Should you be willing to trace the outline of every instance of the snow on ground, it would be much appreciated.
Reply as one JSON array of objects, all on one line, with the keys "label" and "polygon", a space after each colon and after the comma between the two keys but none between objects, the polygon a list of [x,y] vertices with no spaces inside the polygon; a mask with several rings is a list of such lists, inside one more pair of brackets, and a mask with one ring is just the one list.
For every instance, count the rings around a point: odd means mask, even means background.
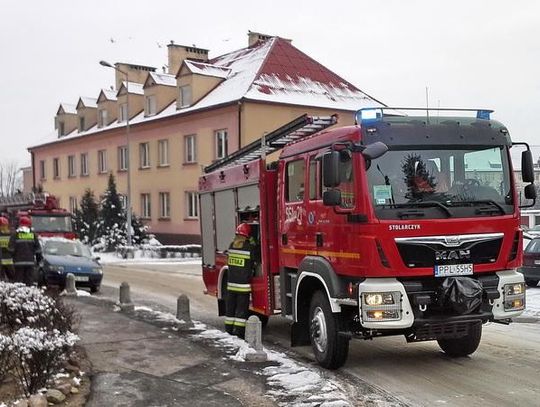
[{"label": "snow on ground", "polygon": [[94,255],[100,258],[100,264],[146,264],[150,265],[155,264],[185,265],[190,264],[201,265],[201,257],[170,258],[166,258],[162,259],[149,257],[137,256],[131,259],[124,259],[120,257],[114,252],[109,252],[107,253],[94,253]]},{"label": "snow on ground", "polygon": [[526,309],[522,315],[522,316],[540,318],[540,286],[535,288],[527,288],[526,293]]}]

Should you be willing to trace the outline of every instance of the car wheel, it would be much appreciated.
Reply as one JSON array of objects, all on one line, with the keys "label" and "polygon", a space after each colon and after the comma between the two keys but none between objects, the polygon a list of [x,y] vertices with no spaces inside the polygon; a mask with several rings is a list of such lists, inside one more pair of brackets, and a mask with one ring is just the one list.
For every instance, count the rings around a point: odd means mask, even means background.
[{"label": "car wheel", "polygon": [[340,315],[332,313],[328,300],[322,291],[316,291],[311,300],[309,317],[310,335],[311,344],[316,359],[321,366],[330,369],[336,369],[342,366],[346,361],[348,355],[349,345],[349,338],[339,334],[341,322]]},{"label": "car wheel", "polygon": [[480,343],[482,331],[482,323],[477,323],[470,326],[468,334],[462,337],[456,338],[452,338],[438,339],[437,341],[442,350],[450,357],[463,357],[474,353],[477,349]]},{"label": "car wheel", "polygon": [[91,286],[90,288],[90,292],[92,293],[96,293],[100,291],[100,285],[95,285],[97,286]]},{"label": "car wheel", "polygon": [[536,287],[538,284],[539,280],[535,279],[525,279],[525,282],[527,286],[532,287]]}]

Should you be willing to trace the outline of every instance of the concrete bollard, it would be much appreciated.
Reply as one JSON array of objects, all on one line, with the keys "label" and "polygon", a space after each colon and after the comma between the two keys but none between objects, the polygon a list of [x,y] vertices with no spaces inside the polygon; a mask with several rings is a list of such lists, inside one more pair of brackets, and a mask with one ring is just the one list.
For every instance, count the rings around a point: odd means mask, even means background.
[{"label": "concrete bollard", "polygon": [[255,349],[255,353],[246,353],[246,361],[255,362],[263,362],[267,360],[267,356],[263,349],[262,342],[262,326],[261,322],[257,316],[253,315],[248,318],[246,325],[245,332],[245,340],[251,348]]},{"label": "concrete bollard", "polygon": [[75,281],[75,277],[72,273],[68,273],[66,277],[65,295],[70,296],[76,296],[77,294],[76,286]]},{"label": "concrete bollard", "polygon": [[192,322],[191,321],[190,312],[190,305],[189,298],[185,295],[183,294],[178,297],[177,302],[177,308],[176,317],[178,320],[182,320],[188,323]]},{"label": "concrete bollard", "polygon": [[128,283],[126,282],[122,282],[120,286],[119,303],[120,308],[124,311],[133,311],[134,309],[134,305],[131,301],[130,292],[130,287]]}]

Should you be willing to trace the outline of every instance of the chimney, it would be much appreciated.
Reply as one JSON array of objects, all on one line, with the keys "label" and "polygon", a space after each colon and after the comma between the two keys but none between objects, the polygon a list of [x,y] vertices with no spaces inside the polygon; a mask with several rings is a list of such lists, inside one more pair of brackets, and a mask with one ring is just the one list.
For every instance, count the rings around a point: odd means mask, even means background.
[{"label": "chimney", "polygon": [[[144,83],[149,72],[155,72],[156,68],[148,66],[138,65],[134,64],[117,62],[115,66],[122,71],[127,72],[130,83],[131,82],[142,84]],[[123,82],[125,81],[125,75],[121,73],[117,70],[115,70],[115,79],[116,89],[118,90]]]},{"label": "chimney", "polygon": [[260,41],[265,41],[271,39],[273,36],[261,33],[256,32],[248,31],[248,47],[251,47],[255,45]]},{"label": "chimney", "polygon": [[195,47],[196,46],[191,46],[177,45],[172,41],[167,45],[168,49],[168,73],[176,76],[181,65],[183,61],[187,59],[192,60],[199,61],[203,62],[208,61],[208,50]]}]

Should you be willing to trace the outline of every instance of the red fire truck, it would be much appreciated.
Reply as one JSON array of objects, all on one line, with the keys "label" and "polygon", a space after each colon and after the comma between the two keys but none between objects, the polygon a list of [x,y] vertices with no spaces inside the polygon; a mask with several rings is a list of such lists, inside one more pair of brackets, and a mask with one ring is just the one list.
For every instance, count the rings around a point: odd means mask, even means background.
[{"label": "red fire truck", "polygon": [[4,197],[0,199],[0,211],[8,215],[11,224],[15,227],[18,225],[18,219],[22,216],[29,216],[32,221],[32,226],[35,232],[40,236],[59,236],[71,239],[75,239],[76,235],[73,230],[72,219],[72,214],[65,209],[59,207],[56,197],[48,194],[36,194],[32,193],[27,195],[20,195],[12,197]]},{"label": "red fire truck", "polygon": [[489,321],[508,323],[525,309],[525,289],[522,275],[515,271],[522,261],[522,235],[519,219],[519,205],[509,152],[514,144],[523,144],[522,177],[527,184],[523,195],[534,203],[536,197],[531,152],[526,143],[513,143],[505,126],[490,118],[491,111],[460,109],[421,110],[409,115],[401,108],[360,109],[355,126],[327,129],[337,123],[337,117],[301,117],[206,168],[199,181],[201,227],[203,247],[203,277],[208,293],[217,297],[219,314],[223,315],[227,276],[226,252],[238,223],[251,220],[260,240],[261,263],[253,276],[251,310],[264,318],[277,314],[291,319],[291,346],[311,344],[316,360],[326,368],[338,368],[346,362],[350,338],[370,339],[390,335],[404,335],[408,342],[435,340],[448,355],[457,357],[473,353],[479,345],[483,324]]}]

